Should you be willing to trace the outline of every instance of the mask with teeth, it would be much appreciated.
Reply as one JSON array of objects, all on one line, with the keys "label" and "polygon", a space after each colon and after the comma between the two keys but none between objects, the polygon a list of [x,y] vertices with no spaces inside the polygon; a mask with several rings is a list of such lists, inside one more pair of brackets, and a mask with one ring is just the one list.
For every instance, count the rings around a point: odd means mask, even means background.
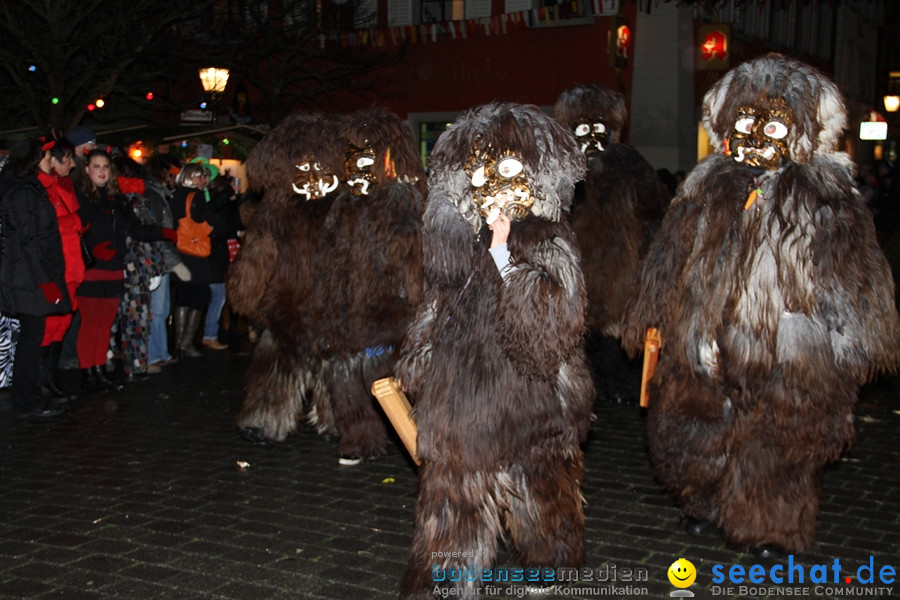
[{"label": "mask with teeth", "polygon": [[582,153],[589,156],[598,154],[604,151],[609,145],[609,138],[606,125],[598,116],[597,118],[586,118],[578,119],[573,127],[573,131],[575,138]]},{"label": "mask with teeth", "polygon": [[535,200],[531,192],[531,186],[525,173],[523,160],[514,153],[508,151],[496,156],[489,151],[476,151],[468,161],[465,170],[470,179],[474,203],[488,225],[492,224],[502,212],[513,221],[522,220],[527,216]]},{"label": "mask with teeth", "polygon": [[305,160],[295,165],[295,172],[292,186],[294,193],[305,196],[306,201],[321,199],[338,188],[339,182],[337,175],[327,172],[320,163],[314,160]]},{"label": "mask with teeth", "polygon": [[368,195],[377,183],[377,177],[373,169],[376,157],[373,149],[370,145],[363,148],[352,146],[347,150],[347,158],[345,164],[345,180],[352,194],[356,196]]},{"label": "mask with teeth", "polygon": [[748,106],[739,108],[731,135],[727,141],[727,150],[735,161],[745,166],[775,171],[791,158],[788,137],[794,122],[793,112],[786,105],[783,99],[769,99],[765,106]]}]

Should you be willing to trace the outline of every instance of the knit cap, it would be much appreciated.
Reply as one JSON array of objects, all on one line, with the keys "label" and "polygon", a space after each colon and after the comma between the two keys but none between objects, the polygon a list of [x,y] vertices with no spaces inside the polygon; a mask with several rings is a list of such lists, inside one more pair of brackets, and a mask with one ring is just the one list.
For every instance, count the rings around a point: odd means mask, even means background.
[{"label": "knit cap", "polygon": [[96,142],[96,137],[93,131],[87,127],[80,125],[76,125],[70,129],[70,131],[66,134],[66,138],[76,147],[87,142]]}]

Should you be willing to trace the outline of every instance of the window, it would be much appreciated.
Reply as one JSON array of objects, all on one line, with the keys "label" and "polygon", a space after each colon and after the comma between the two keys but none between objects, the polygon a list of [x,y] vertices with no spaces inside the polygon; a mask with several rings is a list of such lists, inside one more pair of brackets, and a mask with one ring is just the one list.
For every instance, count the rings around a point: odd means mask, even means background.
[{"label": "window", "polygon": [[533,9],[530,13],[531,17],[530,27],[554,27],[559,26],[593,24],[594,20],[591,0],[533,0]]},{"label": "window", "polygon": [[421,0],[421,19],[422,23],[437,23],[455,20],[461,20],[465,18],[465,0]]},{"label": "window", "polygon": [[346,30],[358,28],[369,28],[377,25],[377,0],[300,0],[284,4],[284,15],[285,25],[290,28],[307,28],[311,26],[319,30]]},{"label": "window", "polygon": [[408,26],[413,24],[413,0],[388,0],[388,27]]},{"label": "window", "polygon": [[[594,0],[504,0],[503,10],[505,14],[523,13],[531,27],[548,27],[570,25],[593,24],[595,17],[593,13]],[[419,13],[418,20],[413,19],[409,22],[400,22],[391,18],[391,25],[444,23],[454,21],[490,18],[492,14],[492,0],[414,0]],[[601,14],[607,14],[607,10],[618,8],[618,0],[601,0]],[[400,4],[404,0],[389,0],[389,14],[393,15],[395,11],[399,15],[401,11],[394,8],[394,3]]]}]

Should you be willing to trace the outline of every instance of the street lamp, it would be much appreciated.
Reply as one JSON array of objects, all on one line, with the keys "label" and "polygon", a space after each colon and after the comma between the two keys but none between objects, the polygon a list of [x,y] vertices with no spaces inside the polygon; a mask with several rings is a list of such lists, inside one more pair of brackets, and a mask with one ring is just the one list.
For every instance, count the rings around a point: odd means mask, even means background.
[{"label": "street lamp", "polygon": [[890,113],[897,112],[900,107],[900,71],[890,71],[889,76],[887,93],[883,98],[885,110]]},{"label": "street lamp", "polygon": [[213,115],[213,123],[217,123],[217,117],[218,99],[225,90],[229,76],[229,70],[224,68],[208,67],[199,69],[199,75],[203,89],[210,97]]}]

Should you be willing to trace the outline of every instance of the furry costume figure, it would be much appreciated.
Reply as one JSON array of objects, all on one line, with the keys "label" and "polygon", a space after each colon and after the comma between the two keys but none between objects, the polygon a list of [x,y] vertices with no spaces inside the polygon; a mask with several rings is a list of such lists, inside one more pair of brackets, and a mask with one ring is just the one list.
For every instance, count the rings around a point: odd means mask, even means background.
[{"label": "furry costume figure", "polygon": [[584,181],[576,186],[571,216],[572,228],[579,243],[588,302],[586,321],[591,334],[589,347],[597,362],[598,385],[606,398],[622,402],[637,401],[640,377],[640,361],[629,361],[619,343],[620,324],[625,305],[640,272],[640,262],[670,202],[669,192],[653,168],[633,146],[619,142],[621,131],[628,120],[623,95],[596,84],[574,86],[560,95],[554,108],[556,120],[573,134],[581,150],[587,157],[588,170]]},{"label": "furry costume figure", "polygon": [[[236,310],[267,327],[260,337],[248,375],[246,397],[237,421],[244,436],[253,441],[280,441],[295,429],[307,396],[313,397],[309,420],[320,432],[340,437],[339,451],[345,464],[385,454],[388,439],[383,419],[369,391],[373,381],[392,372],[394,355],[413,316],[422,289],[420,228],[424,202],[424,169],[417,155],[411,130],[394,114],[371,108],[338,121],[327,117],[300,115],[288,118],[255,148],[248,161],[248,179],[265,192],[261,204],[255,210],[240,253],[229,273],[229,296]],[[339,177],[348,184],[338,186]]]},{"label": "furry costume figure", "polygon": [[398,352],[421,297],[423,283],[420,233],[424,208],[425,174],[411,128],[392,112],[372,107],[352,114],[341,120],[340,135],[347,144],[343,189],[331,210],[326,226],[329,236],[331,258],[321,286],[332,291],[333,312],[322,339],[330,356],[325,377],[330,388],[336,432],[341,436],[340,451],[344,463],[384,455],[388,439],[383,415],[370,392],[373,381],[392,374]]},{"label": "furry costume figure", "polygon": [[[580,446],[589,428],[593,386],[583,347],[585,298],[577,245],[567,219],[575,182],[583,177],[585,160],[566,131],[535,106],[495,103],[467,112],[439,137],[431,156],[428,200],[422,237],[426,286],[425,298],[405,344],[397,372],[413,401],[418,430],[419,481],[414,535],[400,597],[430,599],[437,580],[451,567],[491,567],[505,529],[520,560],[527,567],[579,566],[583,560],[582,453]],[[493,237],[486,224],[502,211],[509,216],[508,258],[502,275],[488,249]],[[453,553],[468,553],[469,559],[448,557]],[[478,585],[459,581],[448,585]]]},{"label": "furry costume figure", "polygon": [[743,64],[726,74],[704,97],[703,120],[714,146],[728,150],[705,159],[690,173],[671,206],[645,260],[639,290],[626,310],[622,340],[629,352],[638,354],[648,327],[659,327],[662,341],[658,366],[650,384],[648,438],[654,472],[683,507],[691,533],[699,535],[717,525],[730,543],[767,555],[805,552],[813,548],[823,467],[852,445],[854,434],[852,414],[860,385],[898,364],[898,324],[891,271],[876,241],[872,217],[855,188],[851,159],[833,149],[846,123],[846,112],[837,87],[814,68],[779,55],[771,55]]},{"label": "furry costume figure", "polygon": [[344,160],[344,144],[338,136],[338,122],[331,117],[311,114],[296,114],[288,117],[255,146],[247,161],[248,181],[254,192],[262,195],[249,220],[242,247],[227,276],[227,295],[232,308],[263,328],[246,376],[245,397],[236,423],[244,437],[253,442],[281,441],[296,428],[308,397],[312,397],[312,412],[321,431],[336,433],[331,416],[331,402],[322,378],[322,340],[318,326],[333,309],[327,296],[319,293],[322,261],[331,254],[324,225],[337,193]]}]

